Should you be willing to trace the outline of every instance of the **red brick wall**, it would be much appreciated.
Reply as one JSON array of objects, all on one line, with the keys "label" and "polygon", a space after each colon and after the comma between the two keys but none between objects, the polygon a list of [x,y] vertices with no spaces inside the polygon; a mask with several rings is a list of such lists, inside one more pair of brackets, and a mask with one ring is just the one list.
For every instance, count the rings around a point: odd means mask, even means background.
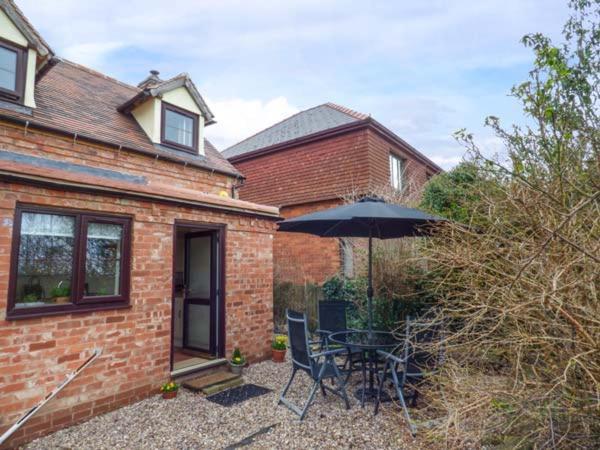
[{"label": "red brick wall", "polygon": [[[273,245],[274,261],[274,277],[276,282],[291,282],[295,284],[313,283],[320,284],[328,278],[340,271],[341,265],[340,244],[338,239],[330,238],[322,238],[305,234],[277,232],[275,236]],[[284,208],[280,209],[280,215],[286,219],[316,211],[330,208],[338,205],[342,202],[334,200],[314,203]]]},{"label": "red brick wall", "polygon": [[73,140],[56,135],[29,128],[26,134],[22,127],[0,122],[0,149],[44,158],[55,159],[72,163],[122,172],[138,176],[145,176],[148,180],[167,184],[176,187],[195,189],[199,191],[218,194],[222,189],[231,192],[231,187],[234,182],[233,178],[203,169],[154,158],[131,151],[119,151],[115,149],[78,141],[74,144]]},{"label": "red brick wall", "polygon": [[[405,178],[410,189],[418,192],[427,180],[427,173],[431,173],[424,163],[395,142],[385,138],[379,133],[370,128],[360,130],[287,149],[262,156],[233,163],[246,177],[245,185],[239,190],[241,199],[280,207],[281,217],[289,218],[327,208],[340,204],[342,200],[331,200],[352,192],[359,193],[378,191],[390,186],[389,153],[393,153],[406,160]],[[276,233],[274,244],[274,274],[277,282],[309,283],[320,283],[341,270],[340,245],[338,239],[324,239],[303,234],[285,233]]]},{"label": "red brick wall", "polygon": [[389,154],[392,153],[402,158],[406,161],[405,172],[405,178],[410,189],[415,190],[420,190],[426,182],[428,178],[428,174],[433,176],[434,172],[413,155],[397,144],[386,139],[380,134],[372,130],[368,130],[369,164],[369,185],[375,190],[379,189],[383,186],[390,186],[390,178]]},{"label": "red brick wall", "polygon": [[361,130],[330,138],[244,161],[234,163],[237,169],[243,173],[246,178],[244,186],[239,191],[241,199],[276,206],[313,202],[343,195],[353,190],[366,186],[368,182],[367,135],[366,130]]},{"label": "red brick wall", "polygon": [[[273,286],[272,243],[275,225],[272,221],[216,211],[194,209],[147,202],[0,182],[0,433],[54,388],[97,347],[104,348],[103,356],[87,369],[17,433],[9,445],[15,445],[154,393],[169,376],[171,328],[173,226],[175,220],[226,224],[226,348],[229,355],[234,346],[238,346],[254,361],[269,357],[272,334],[272,290]],[[77,313],[23,320],[5,320],[11,249],[12,225],[17,201],[25,203],[133,215],[130,308],[90,313]],[[0,128],[0,141],[3,148],[49,157],[58,157],[80,163],[96,164],[100,167],[127,167],[129,173],[144,173],[144,167],[155,177],[169,177],[183,167],[152,167],[152,162],[137,159],[137,155],[123,155],[116,161],[112,151],[78,145],[73,149],[64,140],[39,133],[28,132],[26,140],[21,143],[11,127]],[[200,170],[187,168],[191,172],[176,176],[175,182],[193,184],[204,190],[231,181],[215,175],[214,179]]]}]

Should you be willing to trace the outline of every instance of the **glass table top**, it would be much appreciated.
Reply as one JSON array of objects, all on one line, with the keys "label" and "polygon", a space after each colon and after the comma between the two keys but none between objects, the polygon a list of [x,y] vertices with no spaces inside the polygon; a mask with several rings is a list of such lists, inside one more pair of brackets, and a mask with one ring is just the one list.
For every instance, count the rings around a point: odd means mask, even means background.
[{"label": "glass table top", "polygon": [[336,332],[329,335],[328,338],[333,343],[344,345],[350,345],[361,348],[368,349],[382,349],[395,347],[401,343],[395,338],[391,332],[379,331],[373,331],[369,334],[368,330],[347,330],[349,331]]}]

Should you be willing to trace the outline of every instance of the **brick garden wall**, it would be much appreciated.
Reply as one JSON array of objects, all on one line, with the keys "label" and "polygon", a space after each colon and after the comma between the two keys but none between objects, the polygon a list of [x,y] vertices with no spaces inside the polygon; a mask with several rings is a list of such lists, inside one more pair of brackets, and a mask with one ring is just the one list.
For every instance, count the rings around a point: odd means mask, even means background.
[{"label": "brick garden wall", "polygon": [[[0,190],[0,434],[63,380],[65,375],[81,364],[97,346],[103,348],[104,354],[9,440],[9,445],[15,445],[142,398],[156,392],[159,384],[169,378],[171,327],[173,227],[175,220],[222,224],[226,224],[226,278],[225,282],[226,348],[228,356],[237,345],[254,361],[269,357],[272,332],[272,300],[273,282],[272,245],[275,226],[273,221],[227,213],[30,186],[1,181]],[[16,202],[70,208],[133,216],[130,308],[105,311],[6,321],[6,311],[11,249],[12,228]],[[166,163],[135,155],[121,155],[117,162],[113,151],[79,144],[73,145],[63,139],[29,131],[25,140],[20,140],[14,127],[0,128],[0,148],[108,168],[127,167],[129,172],[170,179],[170,173],[183,170],[179,164],[175,170]],[[174,178],[175,183],[213,192],[232,182],[228,178],[189,168]]]},{"label": "brick garden wall", "polygon": [[[328,238],[322,238],[305,234],[279,232],[275,234],[273,247],[274,257],[274,277],[277,282],[289,282],[300,285],[306,283],[320,284],[328,278],[340,271],[341,265],[340,243],[338,239]],[[332,200],[283,208],[280,211],[280,215],[286,219],[329,208],[339,205],[342,201]]]}]

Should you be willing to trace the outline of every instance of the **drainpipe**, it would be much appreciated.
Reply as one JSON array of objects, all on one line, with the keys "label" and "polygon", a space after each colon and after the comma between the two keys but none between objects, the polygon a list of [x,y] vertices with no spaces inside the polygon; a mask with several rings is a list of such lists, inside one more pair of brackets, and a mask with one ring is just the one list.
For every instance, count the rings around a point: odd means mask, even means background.
[{"label": "drainpipe", "polygon": [[232,185],[231,190],[231,194],[233,199],[237,199],[238,198],[237,194],[237,190],[243,186],[246,180],[242,177],[236,177],[236,182]]}]

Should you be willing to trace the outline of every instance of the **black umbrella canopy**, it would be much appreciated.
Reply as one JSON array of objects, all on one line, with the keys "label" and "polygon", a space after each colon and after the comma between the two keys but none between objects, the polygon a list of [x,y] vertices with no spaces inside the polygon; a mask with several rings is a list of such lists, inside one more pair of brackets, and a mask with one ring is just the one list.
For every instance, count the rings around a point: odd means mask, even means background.
[{"label": "black umbrella canopy", "polygon": [[421,236],[429,234],[429,228],[437,222],[445,221],[445,219],[425,213],[419,210],[387,203],[379,198],[367,197],[355,203],[309,214],[279,222],[279,231],[307,233],[323,237],[363,237],[368,238],[368,285],[367,293],[368,301],[368,326],[369,336],[372,336],[373,313],[372,308],[373,291],[372,280],[372,238],[386,239],[410,236]]},{"label": "black umbrella canopy", "polygon": [[381,239],[397,238],[407,236],[417,236],[426,235],[428,226],[437,222],[446,221],[443,218],[428,214],[420,210],[387,203],[380,198],[366,197],[355,203],[309,214],[286,220],[279,223],[279,231],[308,233],[324,237],[371,237]]}]

